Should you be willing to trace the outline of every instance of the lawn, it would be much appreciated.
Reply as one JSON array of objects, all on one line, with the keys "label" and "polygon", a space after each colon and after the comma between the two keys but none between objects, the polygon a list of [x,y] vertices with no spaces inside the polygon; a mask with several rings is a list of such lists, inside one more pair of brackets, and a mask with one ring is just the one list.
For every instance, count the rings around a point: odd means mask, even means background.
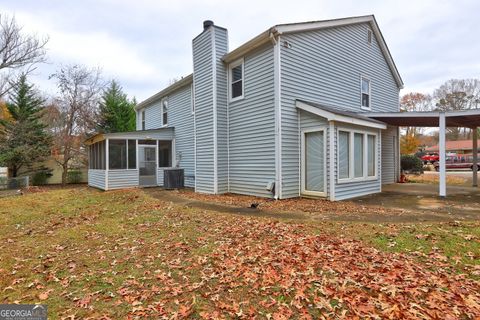
[{"label": "lawn", "polygon": [[253,318],[265,319],[312,318],[418,318],[473,319],[480,316],[480,223],[386,224],[299,221],[240,216],[191,208],[153,198],[141,190],[102,192],[85,188],[77,188],[36,193],[0,199],[0,303],[44,303],[48,305],[50,319],[75,318],[110,319],[133,318]]}]

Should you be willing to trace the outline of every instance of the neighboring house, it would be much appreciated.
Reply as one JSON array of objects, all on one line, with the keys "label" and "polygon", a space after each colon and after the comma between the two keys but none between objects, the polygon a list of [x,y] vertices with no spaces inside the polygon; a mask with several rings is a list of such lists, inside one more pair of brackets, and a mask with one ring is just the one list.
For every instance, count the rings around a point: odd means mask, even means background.
[{"label": "neighboring house", "polygon": [[201,193],[218,194],[227,192],[283,199],[302,196],[316,196],[339,200],[380,192],[383,184],[396,182],[399,174],[399,128],[362,115],[367,112],[399,113],[399,90],[403,87],[403,83],[373,15],[341,19],[278,25],[271,28],[234,50],[229,52],[227,30],[205,20],[203,32],[193,39],[193,73],[137,105],[137,132],[98,134],[88,139],[90,154],[89,185],[105,190],[141,186],[163,186],[163,169],[176,166],[185,169],[186,184]]},{"label": "neighboring house", "polygon": [[[472,154],[473,146],[473,142],[470,138],[470,140],[468,140],[446,141],[446,151],[450,153],[463,154]],[[431,147],[428,147],[424,150],[427,152],[434,152],[438,153],[439,151],[439,145],[435,145]],[[477,144],[480,144],[480,140],[478,140]]]}]

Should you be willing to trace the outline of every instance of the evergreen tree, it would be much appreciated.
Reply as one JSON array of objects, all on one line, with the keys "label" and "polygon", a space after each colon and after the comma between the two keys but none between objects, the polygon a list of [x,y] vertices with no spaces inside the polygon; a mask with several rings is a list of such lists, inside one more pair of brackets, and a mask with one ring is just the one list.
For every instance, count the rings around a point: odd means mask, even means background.
[{"label": "evergreen tree", "polygon": [[98,130],[105,133],[114,132],[120,132],[135,131],[135,112],[134,108],[136,104],[135,98],[131,102],[127,97],[127,96],[123,91],[121,86],[114,80],[112,80],[109,86],[103,93],[99,108],[99,119]]},{"label": "evergreen tree", "polygon": [[52,139],[51,135],[46,130],[46,126],[41,120],[43,113],[44,100],[38,96],[32,85],[28,84],[26,76],[22,74],[16,82],[12,84],[12,92],[7,105],[7,109],[10,116],[5,119],[0,119],[0,164],[8,167],[13,177],[16,177],[20,169],[25,167],[30,168],[36,163],[44,161],[50,154]]}]

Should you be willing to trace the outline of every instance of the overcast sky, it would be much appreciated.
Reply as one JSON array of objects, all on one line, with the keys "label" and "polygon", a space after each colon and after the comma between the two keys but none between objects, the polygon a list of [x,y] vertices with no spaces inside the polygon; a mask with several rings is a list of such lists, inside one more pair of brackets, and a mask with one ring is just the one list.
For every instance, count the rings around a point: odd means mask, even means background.
[{"label": "overcast sky", "polygon": [[429,92],[448,79],[480,77],[480,1],[458,0],[454,1],[430,0],[403,1],[305,0],[252,0],[233,1],[221,0],[185,1],[181,0],[84,0],[80,1],[46,0],[0,0],[0,13],[13,14],[26,31],[49,36],[48,51],[48,64],[39,66],[33,79],[42,90],[53,93],[54,85],[48,78],[61,64],[78,63],[93,67],[101,67],[104,77],[118,79],[129,96],[136,96],[140,101],[160,90],[173,80],[192,73],[191,40],[202,31],[202,21],[208,19],[213,20],[215,24],[229,29],[230,51],[276,24],[336,18],[374,13],[406,86],[402,93],[412,91]]}]

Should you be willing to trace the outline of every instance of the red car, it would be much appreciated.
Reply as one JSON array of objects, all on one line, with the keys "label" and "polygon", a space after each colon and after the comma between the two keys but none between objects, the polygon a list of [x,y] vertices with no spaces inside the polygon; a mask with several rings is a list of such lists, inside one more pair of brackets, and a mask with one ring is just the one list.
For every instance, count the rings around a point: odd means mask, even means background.
[{"label": "red car", "polygon": [[[447,155],[446,158],[446,169],[468,169],[473,170],[473,155],[471,154],[459,154],[455,155]],[[438,161],[434,163],[435,170],[439,172],[439,163]],[[478,162],[477,166],[477,170],[480,169],[480,153],[477,160]]]},{"label": "red car", "polygon": [[432,163],[432,164],[438,161],[439,161],[439,155],[437,153],[433,153],[431,154],[427,154],[421,157],[421,161],[422,160],[424,164]]}]

